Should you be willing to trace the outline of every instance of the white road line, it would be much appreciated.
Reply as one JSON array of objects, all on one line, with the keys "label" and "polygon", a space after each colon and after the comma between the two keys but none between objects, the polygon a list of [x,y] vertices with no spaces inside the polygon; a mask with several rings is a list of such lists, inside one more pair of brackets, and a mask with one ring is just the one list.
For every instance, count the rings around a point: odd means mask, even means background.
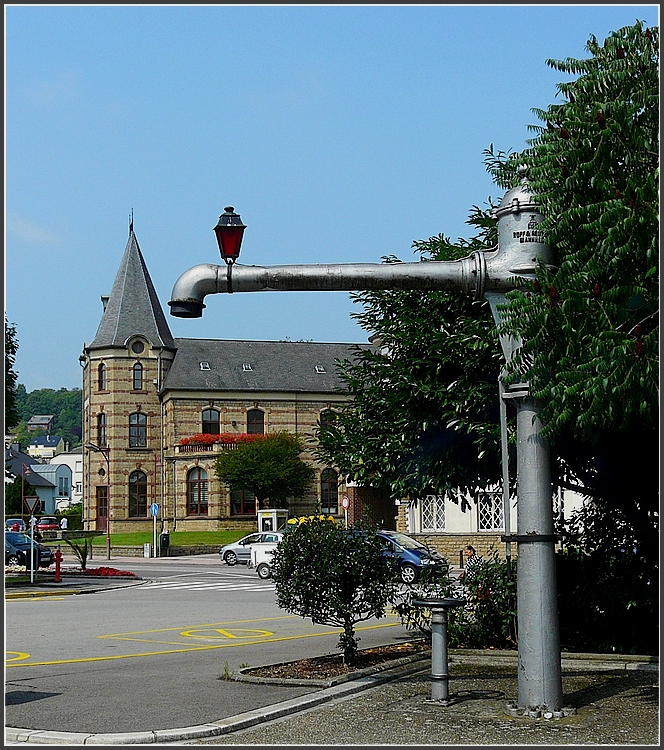
[{"label": "white road line", "polygon": [[147,584],[147,588],[174,589],[194,589],[198,590],[205,589],[230,590],[274,590],[275,586],[272,584],[247,583],[241,584],[231,584],[220,582],[165,582],[155,581]]}]

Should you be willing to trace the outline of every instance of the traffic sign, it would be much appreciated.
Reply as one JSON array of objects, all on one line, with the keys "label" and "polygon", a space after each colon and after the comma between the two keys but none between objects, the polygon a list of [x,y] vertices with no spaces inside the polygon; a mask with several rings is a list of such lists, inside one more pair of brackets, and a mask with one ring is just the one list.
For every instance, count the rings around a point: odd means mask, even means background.
[{"label": "traffic sign", "polygon": [[33,514],[39,504],[40,499],[39,496],[24,496],[24,500],[28,510],[30,514]]},{"label": "traffic sign", "polygon": [[345,509],[349,508],[350,502],[348,496],[345,496],[345,494],[342,498],[342,507]]},{"label": "traffic sign", "polygon": [[156,517],[158,513],[159,507],[157,503],[152,503],[149,508],[150,512],[153,517]]}]

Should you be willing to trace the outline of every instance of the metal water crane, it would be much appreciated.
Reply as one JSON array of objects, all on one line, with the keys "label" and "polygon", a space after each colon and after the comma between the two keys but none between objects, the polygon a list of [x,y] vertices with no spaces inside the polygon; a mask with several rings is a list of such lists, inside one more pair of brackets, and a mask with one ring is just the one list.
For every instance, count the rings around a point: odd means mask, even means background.
[{"label": "metal water crane", "polygon": [[[477,251],[460,260],[396,263],[303,264],[260,267],[237,265],[239,250],[229,265],[201,264],[186,270],[175,283],[169,303],[172,316],[193,318],[202,316],[208,294],[265,291],[360,291],[380,289],[427,290],[460,290],[476,299],[487,298],[497,324],[499,319],[498,305],[505,300],[505,293],[524,286],[534,279],[539,261],[553,266],[554,258],[539,229],[542,217],[529,184],[525,168],[519,168],[520,184],[507,192],[495,212],[498,223],[498,246],[490,251]],[[527,382],[510,386],[501,385],[501,406],[509,401],[516,409],[518,534],[505,536],[505,542],[519,544],[519,561],[517,569],[518,643],[518,705],[523,708],[559,712],[562,707],[562,685],[555,569],[555,544],[549,446],[541,432],[540,405],[530,396]],[[520,341],[501,336],[501,343],[506,359],[510,359]],[[227,210],[233,221],[245,231],[239,216]]]}]

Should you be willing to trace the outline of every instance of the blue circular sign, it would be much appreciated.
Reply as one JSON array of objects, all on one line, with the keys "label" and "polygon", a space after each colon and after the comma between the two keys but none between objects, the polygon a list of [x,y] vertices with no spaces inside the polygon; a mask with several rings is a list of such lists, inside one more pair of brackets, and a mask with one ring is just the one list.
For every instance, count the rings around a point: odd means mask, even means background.
[{"label": "blue circular sign", "polygon": [[159,507],[158,504],[154,503],[152,504],[151,504],[149,509],[152,516],[155,517],[157,516]]}]

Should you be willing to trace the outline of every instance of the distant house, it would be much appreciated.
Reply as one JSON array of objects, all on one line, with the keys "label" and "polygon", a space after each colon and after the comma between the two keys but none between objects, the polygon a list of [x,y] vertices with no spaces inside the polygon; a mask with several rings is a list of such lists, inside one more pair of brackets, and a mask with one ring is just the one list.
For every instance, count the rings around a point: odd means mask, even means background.
[{"label": "distant house", "polygon": [[[83,499],[83,447],[79,446],[68,451],[66,450],[47,460],[50,465],[61,464],[65,464],[69,466],[72,472],[71,487],[70,504],[82,503]],[[58,509],[64,508],[64,501],[61,497],[58,501]]]},{"label": "distant house", "polygon": [[[5,484],[23,477],[26,487],[26,492],[30,492],[29,487],[33,488],[40,500],[39,505],[35,512],[36,515],[55,513],[59,488],[59,478],[41,474],[38,469],[47,467],[37,459],[20,451],[18,443],[5,447]],[[63,476],[67,473],[61,472]],[[63,491],[65,486],[63,481]]]},{"label": "distant house", "polygon": [[66,444],[63,438],[59,436],[44,435],[46,436],[37,437],[32,439],[27,449],[29,455],[44,459],[49,459],[66,450]]},{"label": "distant house", "polygon": [[25,477],[35,489],[40,499],[40,513],[47,515],[53,515],[58,510],[69,506],[71,501],[72,469],[66,464],[33,464],[30,468],[30,475]]},{"label": "distant house", "polygon": [[54,415],[34,415],[27,421],[27,426],[28,432],[33,432],[38,429],[42,429],[49,433],[53,431],[54,427]]}]

